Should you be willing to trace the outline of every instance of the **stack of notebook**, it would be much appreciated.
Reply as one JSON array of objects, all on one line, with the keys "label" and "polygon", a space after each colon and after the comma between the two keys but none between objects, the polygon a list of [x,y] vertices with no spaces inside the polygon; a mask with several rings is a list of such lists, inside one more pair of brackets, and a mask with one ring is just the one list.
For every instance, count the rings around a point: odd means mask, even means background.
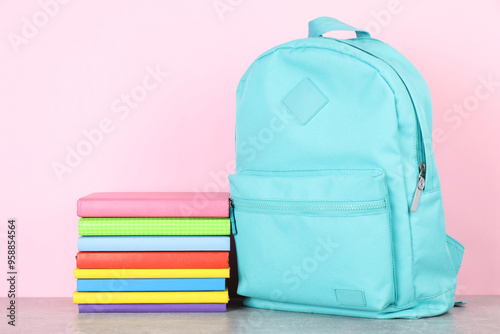
[{"label": "stack of notebook", "polygon": [[77,280],[77,290],[74,294],[74,303],[79,305],[79,313],[100,312],[225,312],[228,296],[225,279],[229,277],[229,266],[228,262],[230,243],[229,199],[227,193],[94,193],[78,200],[79,232],[76,276]]}]

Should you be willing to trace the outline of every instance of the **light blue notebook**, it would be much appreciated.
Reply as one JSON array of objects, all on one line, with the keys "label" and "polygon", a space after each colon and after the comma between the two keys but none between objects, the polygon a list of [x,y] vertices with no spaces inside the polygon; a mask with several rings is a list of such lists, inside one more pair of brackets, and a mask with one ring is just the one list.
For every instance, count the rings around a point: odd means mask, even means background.
[{"label": "light blue notebook", "polygon": [[83,236],[78,238],[78,250],[81,251],[230,251],[230,240],[229,236]]},{"label": "light blue notebook", "polygon": [[177,279],[173,278],[171,279],[77,279],[77,291],[86,292],[104,292],[109,291],[118,292],[141,291],[223,291],[226,287],[224,278],[207,278],[193,279],[187,278]]}]

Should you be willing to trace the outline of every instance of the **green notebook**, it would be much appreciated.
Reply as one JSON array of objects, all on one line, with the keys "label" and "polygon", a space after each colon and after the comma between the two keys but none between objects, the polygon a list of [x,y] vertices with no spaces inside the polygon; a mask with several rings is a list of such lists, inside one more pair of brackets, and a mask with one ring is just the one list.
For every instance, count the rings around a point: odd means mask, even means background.
[{"label": "green notebook", "polygon": [[230,218],[144,218],[81,218],[79,221],[79,234],[83,236],[100,235],[175,235],[230,235]]}]

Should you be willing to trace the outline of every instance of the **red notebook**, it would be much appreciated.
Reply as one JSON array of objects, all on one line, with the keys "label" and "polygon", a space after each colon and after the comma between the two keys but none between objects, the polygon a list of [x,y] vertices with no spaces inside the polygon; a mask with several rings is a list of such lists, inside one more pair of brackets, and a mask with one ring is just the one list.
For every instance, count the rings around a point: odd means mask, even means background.
[{"label": "red notebook", "polygon": [[229,259],[229,252],[184,252],[181,251],[177,252],[78,252],[76,258],[77,264],[77,268],[82,269],[222,269],[229,268],[228,257]]},{"label": "red notebook", "polygon": [[77,205],[77,215],[81,217],[229,217],[229,193],[221,192],[113,192],[104,192],[102,193],[94,193],[86,196],[79,199]]}]

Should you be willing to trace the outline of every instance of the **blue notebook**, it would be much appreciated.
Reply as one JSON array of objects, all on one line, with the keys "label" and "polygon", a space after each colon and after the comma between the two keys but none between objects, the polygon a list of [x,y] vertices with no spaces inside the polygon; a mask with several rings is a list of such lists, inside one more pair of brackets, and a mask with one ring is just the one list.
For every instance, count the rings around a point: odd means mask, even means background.
[{"label": "blue notebook", "polygon": [[229,236],[83,236],[78,238],[78,250],[81,251],[230,251],[230,240]]},{"label": "blue notebook", "polygon": [[115,292],[144,291],[223,291],[226,287],[224,278],[204,278],[196,279],[184,278],[178,279],[172,278],[170,279],[77,279],[77,291],[86,292],[102,292],[111,291]]}]

